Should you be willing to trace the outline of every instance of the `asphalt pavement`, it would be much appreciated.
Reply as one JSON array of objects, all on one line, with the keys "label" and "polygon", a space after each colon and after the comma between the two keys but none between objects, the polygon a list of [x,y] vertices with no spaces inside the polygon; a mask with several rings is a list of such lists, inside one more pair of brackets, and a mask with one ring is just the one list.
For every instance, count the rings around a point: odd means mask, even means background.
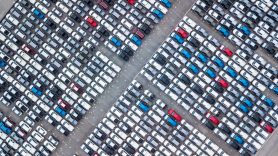
[{"label": "asphalt pavement", "polygon": [[6,14],[13,4],[15,0],[0,0],[0,19],[2,19],[5,14]]},{"label": "asphalt pavement", "polygon": [[173,7],[169,11],[163,20],[155,28],[150,35],[145,38],[142,45],[138,50],[129,62],[125,63],[119,60],[117,56],[110,54],[112,53],[102,46],[100,49],[105,55],[113,57],[109,59],[111,59],[117,64],[121,66],[122,70],[119,75],[105,91],[98,99],[95,105],[81,121],[78,126],[71,135],[64,140],[60,148],[55,151],[54,155],[61,156],[67,156],[71,155],[75,153],[79,155],[85,155],[85,154],[80,147],[87,137],[97,125],[116,101],[122,93],[128,86],[134,78],[151,57],[157,49],[165,39],[175,27],[184,15],[190,8],[195,1],[196,0],[183,1],[185,0],[178,0],[174,2]]},{"label": "asphalt pavement", "polygon": [[[52,154],[58,156],[69,156],[74,154],[85,155],[85,153],[80,149],[80,145],[84,142],[87,137],[105,115],[106,113],[139,72],[151,57],[157,49],[175,27],[196,0],[176,0],[168,13],[160,24],[156,26],[152,33],[144,40],[143,44],[129,62],[125,63],[109,50],[104,47],[98,49],[107,56],[114,62],[122,67],[122,70],[118,76],[99,98],[93,108],[89,111],[87,113],[85,117],[79,124],[71,135],[67,137],[64,136],[56,130],[51,125],[46,122],[39,123],[44,125],[49,133],[54,133],[61,141],[58,149]],[[185,112],[181,112],[181,113],[189,123],[193,125],[213,141],[222,147],[224,151],[234,156],[239,154],[226,145],[222,140],[218,138],[209,130],[202,125],[192,116]],[[278,140],[277,129],[268,141],[257,154],[259,156],[276,156],[278,152],[278,148],[275,148]],[[158,89],[151,86],[153,85],[141,76],[138,76],[136,79],[148,86],[151,91],[160,96],[162,100],[168,103],[172,107],[177,109],[179,106]],[[15,0],[0,0],[0,19],[4,18],[3,17],[10,8]],[[213,35],[220,40],[224,39],[214,30],[191,13],[187,15],[196,21]],[[267,60],[268,60],[277,68],[277,63],[264,52],[260,49],[255,52],[262,56]],[[234,48],[226,39],[223,44],[234,49]],[[7,108],[3,108],[1,104],[1,110],[6,110],[3,112],[9,113]],[[268,92],[268,94],[273,98],[278,98]],[[17,121],[20,121],[18,117]]]}]

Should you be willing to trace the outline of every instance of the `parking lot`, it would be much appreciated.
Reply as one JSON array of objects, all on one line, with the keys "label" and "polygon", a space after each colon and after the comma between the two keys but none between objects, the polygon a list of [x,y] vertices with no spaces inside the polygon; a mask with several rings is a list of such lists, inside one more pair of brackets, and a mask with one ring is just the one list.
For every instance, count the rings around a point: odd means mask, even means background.
[{"label": "parking lot", "polygon": [[[91,94],[88,85],[84,85],[82,89],[88,88],[83,96],[91,97],[94,96],[94,104],[85,104],[91,100],[88,97],[78,108],[77,104],[74,110],[82,108],[81,112],[84,112],[82,120],[79,121],[77,126],[72,127],[75,130],[68,135],[64,133],[69,133],[71,127],[66,127],[64,124],[58,125],[53,125],[55,121],[46,115],[46,119],[35,124],[34,129],[40,124],[47,132],[44,142],[52,134],[60,140],[58,147],[55,151],[51,151],[53,155],[70,155],[74,154],[81,155],[85,155],[84,151],[80,147],[102,119],[103,119],[108,111],[118,98],[126,89],[130,84],[130,82],[134,79],[143,84],[144,88],[149,90],[167,104],[169,108],[175,109],[183,118],[186,122],[192,125],[209,139],[230,155],[238,155],[238,152],[232,148],[210,130],[201,122],[185,110],[177,100],[170,97],[171,89],[166,93],[157,87],[157,82],[148,81],[143,74],[138,74],[156,51],[159,46],[164,42],[166,38],[178,24],[184,15],[191,7],[195,0],[190,1],[176,0],[163,19],[154,26],[154,28],[149,35],[145,37],[141,47],[140,39],[130,35],[130,43],[128,38],[125,42],[123,37],[117,31],[113,31],[112,35],[100,41],[100,44],[94,42],[84,42],[87,47],[93,44],[97,44],[97,51],[98,49],[97,58],[93,57],[92,61],[99,60],[103,61],[106,69],[116,70],[116,75],[110,85],[107,81],[103,86],[103,91],[100,93],[98,89],[94,88],[96,94]],[[234,53],[239,47],[234,46],[234,43],[225,38],[197,15],[190,10],[186,15],[207,31],[221,43],[224,47],[228,47]],[[276,151],[273,147],[277,138],[277,130],[270,135],[273,135],[261,148],[257,155],[275,155]],[[277,60],[272,57],[276,54],[270,54],[262,46],[255,50],[254,54],[258,54],[270,63],[274,68],[278,69]],[[3,105],[0,110],[18,124],[25,115],[15,115],[11,110],[11,105],[7,107]],[[77,95],[82,84],[78,83],[70,86],[74,93],[67,89],[67,95],[62,96],[65,98],[69,95]],[[11,4],[11,1],[0,2],[2,7],[7,9],[0,8],[0,17],[4,15]],[[272,91],[263,89],[262,93],[273,100],[277,105],[277,96]],[[76,64],[68,68],[69,71],[63,70],[65,76],[68,77],[77,70]],[[129,53],[124,50],[127,45],[131,47],[134,53],[133,56],[129,56]],[[104,78],[99,76],[98,80],[95,80],[95,86],[101,86]],[[80,78],[77,76],[68,79],[73,82],[79,80],[85,81],[86,77]],[[67,82],[61,77],[56,82]],[[57,105],[52,109],[57,113],[62,111],[56,109]],[[39,90],[30,90],[35,94],[39,94]],[[47,146],[40,146],[41,153]],[[119,72],[111,64],[115,65],[119,67]],[[161,151],[168,150],[161,145]],[[207,145],[200,145],[200,148],[206,148]],[[78,58],[79,54],[70,58]],[[222,113],[219,118],[226,117]],[[48,65],[46,70],[51,70]],[[93,17],[97,17],[96,14],[92,14]],[[105,61],[105,56],[109,60]],[[16,108],[12,110],[16,113]],[[39,61],[38,56],[35,60]],[[200,150],[193,152],[202,152]],[[33,110],[41,110],[40,105],[39,109]],[[73,29],[80,28],[78,26]],[[77,34],[74,38],[78,38]],[[9,80],[7,75],[5,78]],[[82,97],[78,101],[82,101]],[[237,129],[237,133],[241,133]],[[113,62],[109,65],[108,62]],[[73,65],[68,63],[68,66]],[[267,39],[272,40],[271,37]],[[86,94],[87,91],[90,95]],[[83,109],[87,107],[89,109]],[[119,42],[120,46],[118,47]]]},{"label": "parking lot", "polygon": [[[81,144],[91,131],[104,116],[114,102],[121,94],[127,87],[134,77],[135,77],[145,64],[147,60],[151,57],[156,49],[161,43],[168,34],[159,32],[167,32],[169,33],[183,15],[181,15],[191,7],[188,3],[180,0],[174,2],[173,7],[165,17],[165,18],[159,26],[154,29],[150,36],[147,37],[142,46],[128,64],[126,64],[117,78],[113,83],[104,93],[99,99],[97,103],[94,108],[89,111],[89,115],[80,122],[80,126],[69,137],[65,138],[65,145],[58,149],[53,155],[68,155],[76,150],[78,155],[84,153],[80,148]],[[103,47],[102,50],[106,54],[112,54]],[[113,58],[113,59],[117,60],[117,57]],[[191,6],[194,1],[191,1]],[[119,63],[120,66],[120,59],[118,61]]]},{"label": "parking lot", "polygon": [[[156,73],[154,69],[155,68],[159,71],[159,69],[162,73],[167,75],[171,80],[171,74],[167,72],[172,72],[173,74],[173,68],[170,70],[169,66],[168,68],[167,66],[168,70],[164,70],[163,67],[163,58],[159,58],[156,54],[156,56],[154,56],[152,61],[150,61],[151,66],[150,65],[145,66],[145,69],[149,69],[149,72],[146,70],[141,74],[146,75],[146,78],[153,82],[161,90],[165,92],[165,87],[162,86],[164,85],[159,84],[160,82],[163,83],[167,84],[167,77],[166,80],[162,80],[162,75],[160,81],[159,83],[159,79],[160,76],[158,74],[158,82],[154,79],[156,78],[152,79],[153,74],[152,76],[147,74],[148,73]],[[208,25],[200,20],[200,18],[191,12],[189,12],[186,16],[194,20],[201,28],[206,28],[204,29],[209,30],[209,34],[213,33],[213,37],[214,37],[221,41],[223,40],[223,37],[219,36],[220,35],[214,33],[214,31],[210,31],[211,29]],[[265,60],[269,60],[269,62],[273,67],[277,68],[277,63],[276,63],[274,58],[269,54],[265,55],[265,53],[264,49],[259,49],[255,52],[261,56],[263,56]],[[166,93],[175,100],[179,99],[178,98],[178,91],[172,90],[167,89],[167,87],[166,88]],[[225,47],[229,47],[233,51],[237,51],[235,50],[239,47],[232,46],[234,45],[229,42],[230,41],[224,40],[225,41],[220,43]],[[265,95],[271,98],[276,103],[277,99],[274,94],[274,93],[269,90],[263,90]],[[170,51],[170,53],[172,53],[170,49],[165,48],[168,46],[164,45],[166,46],[162,46],[162,47],[167,49],[167,50],[168,54],[162,52],[164,51],[160,49],[159,53],[163,54],[166,58]],[[198,70],[194,68],[193,68],[190,64],[189,69],[192,73],[197,72],[198,74]],[[169,39],[170,40],[166,40],[175,48],[179,47],[178,46],[178,45],[174,43]],[[182,39],[177,37],[176,40],[177,43],[182,44]],[[186,57],[191,57],[188,53],[186,54],[185,52],[181,51],[185,56]],[[185,28],[185,26],[184,25],[185,30],[192,33],[190,28]],[[178,63],[179,62],[175,63],[177,69],[178,65]],[[185,106],[186,109],[190,108],[190,106]],[[182,104],[182,102],[178,100],[178,103]],[[179,58],[181,62],[184,59],[180,58]],[[155,61],[159,62],[157,63],[159,64],[155,64]],[[196,63],[199,67],[200,63]],[[174,81],[177,85],[178,81]],[[200,92],[197,94],[202,94],[204,93]],[[183,72],[186,74],[188,71]],[[194,25],[192,22],[192,26],[194,27]],[[173,39],[176,36],[172,36]],[[199,39],[197,40],[201,41],[203,40]],[[162,70],[161,70],[161,66],[159,65],[162,65]],[[194,111],[190,112],[194,114]],[[154,68],[151,68],[152,65]],[[203,32],[203,34],[207,34],[205,33]],[[177,56],[175,55],[175,57],[179,57]],[[196,93],[197,93],[197,89],[196,91],[195,89]],[[267,146],[267,143],[266,145],[263,146]],[[169,60],[169,58],[166,59]],[[192,77],[189,78],[192,79]],[[207,79],[206,82],[208,82]],[[236,112],[236,110],[233,111]],[[200,60],[203,61],[205,60]],[[172,83],[170,86],[171,87]],[[274,125],[275,127],[275,122]]]}]

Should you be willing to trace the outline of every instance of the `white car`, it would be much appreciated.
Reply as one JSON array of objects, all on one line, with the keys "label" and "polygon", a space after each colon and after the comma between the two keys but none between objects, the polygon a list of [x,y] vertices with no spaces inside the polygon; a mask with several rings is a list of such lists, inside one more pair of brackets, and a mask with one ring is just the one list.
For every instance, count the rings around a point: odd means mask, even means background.
[{"label": "white car", "polygon": [[219,21],[221,19],[221,15],[217,12],[213,10],[210,10],[209,9],[208,14],[212,17],[217,21]]},{"label": "white car", "polygon": [[97,76],[95,79],[95,82],[99,84],[102,88],[104,88],[109,84],[105,81],[103,81],[105,80]]},{"label": "white car", "polygon": [[57,148],[49,141],[47,140],[45,141],[44,141],[43,145],[49,150],[52,152]]},{"label": "white car", "polygon": [[24,144],[23,142],[23,147],[29,152],[32,154],[34,154],[36,151],[36,149],[30,144],[26,142]]},{"label": "white car", "polygon": [[66,6],[61,2],[57,2],[56,5],[56,6],[62,10],[63,12],[67,14],[69,12],[69,8]]},{"label": "white car", "polygon": [[116,52],[117,51],[117,47],[116,47],[108,41],[105,41],[104,43],[106,47],[112,51],[112,52]]},{"label": "white car", "polygon": [[19,25],[19,21],[14,17],[10,14],[8,14],[7,13],[6,18],[16,26]]},{"label": "white car", "polygon": [[191,28],[195,28],[197,26],[196,22],[186,16],[184,16],[183,19],[184,22],[188,24]]},{"label": "white car", "polygon": [[36,129],[41,135],[45,136],[47,133],[47,131],[43,128],[40,126],[39,125]]},{"label": "white car", "polygon": [[88,111],[91,107],[91,105],[90,105],[82,99],[79,99],[78,102],[80,105]]},{"label": "white car", "polygon": [[91,84],[91,88],[92,86],[98,93],[102,94],[104,91],[105,90],[96,83],[97,82],[92,82]]},{"label": "white car", "polygon": [[36,2],[35,4],[35,8],[36,7],[40,10],[41,10],[42,13],[47,14],[48,13],[48,9],[42,5],[38,2]]},{"label": "white car", "polygon": [[138,2],[142,4],[144,6],[145,6],[146,9],[150,9],[151,8],[151,4],[146,0],[138,0]]},{"label": "white car", "polygon": [[55,112],[56,111],[50,110],[49,113],[56,121],[60,122],[62,119],[62,117]]},{"label": "white car", "polygon": [[28,131],[29,133],[32,129],[28,124],[23,121],[22,120],[19,124],[19,125],[21,128],[23,130],[28,133]]},{"label": "white car", "polygon": [[254,31],[260,36],[265,39],[266,39],[268,35],[266,31],[259,27],[255,27]]},{"label": "white car", "polygon": [[168,9],[161,4],[159,3],[161,2],[156,2],[155,5],[155,7],[159,9],[163,14],[166,14],[168,11]]},{"label": "white car", "polygon": [[103,19],[101,22],[102,25],[106,27],[104,28],[108,28],[106,29],[109,30],[111,33],[114,29],[114,27]]},{"label": "white car", "polygon": [[48,16],[57,24],[59,24],[61,22],[60,18],[57,17],[54,13],[50,12],[48,12]]},{"label": "white car", "polygon": [[231,13],[240,19],[244,16],[243,13],[242,13],[237,9],[234,7],[233,6],[230,10]]},{"label": "white car", "polygon": [[29,143],[35,148],[39,146],[39,143],[34,137],[30,136],[27,138],[28,143]]},{"label": "white car", "polygon": [[64,118],[61,122],[62,125],[68,130],[72,132],[74,129],[74,127],[70,124],[69,124]]},{"label": "white car", "polygon": [[35,131],[34,132],[33,130],[32,135],[38,142],[42,142],[44,139],[44,138],[39,132]]},{"label": "white car", "polygon": [[261,1],[256,1],[255,3],[256,7],[257,7],[266,13],[268,13],[266,12],[270,9],[269,8],[266,4]]}]

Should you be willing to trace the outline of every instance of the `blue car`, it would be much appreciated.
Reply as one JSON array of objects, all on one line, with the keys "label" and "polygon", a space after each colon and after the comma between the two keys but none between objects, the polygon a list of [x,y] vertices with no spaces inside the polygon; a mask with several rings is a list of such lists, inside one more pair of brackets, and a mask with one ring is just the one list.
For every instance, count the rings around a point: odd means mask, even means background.
[{"label": "blue car", "polygon": [[155,9],[151,12],[159,18],[159,19],[163,19],[164,15],[160,10],[156,9]]},{"label": "blue car", "polygon": [[7,127],[3,122],[0,122],[0,129],[5,133],[8,135],[10,135],[12,132],[11,128]]},{"label": "blue car", "polygon": [[62,117],[63,117],[67,114],[63,109],[58,106],[58,107],[55,108],[55,112],[57,113]]},{"label": "blue car", "polygon": [[227,66],[227,68],[225,69],[228,75],[232,77],[232,78],[236,78],[237,76],[237,72],[232,68]]},{"label": "blue car", "polygon": [[36,96],[42,96],[42,92],[36,88],[34,87],[32,87],[31,90]]},{"label": "blue car", "polygon": [[245,104],[249,107],[252,107],[253,105],[251,101],[247,99],[244,99],[243,102]]},{"label": "blue car", "polygon": [[216,65],[221,68],[224,68],[225,64],[224,63],[220,58],[216,57],[215,56],[214,60],[213,60]]},{"label": "blue car", "polygon": [[244,141],[243,141],[242,137],[236,134],[235,135],[234,137],[233,137],[236,142],[241,145],[243,145]]},{"label": "blue car", "polygon": [[38,18],[43,19],[45,18],[45,16],[40,10],[36,9],[35,8],[33,12]]},{"label": "blue car", "polygon": [[192,58],[191,57],[191,53],[188,51],[184,49],[182,49],[181,52],[184,57],[188,59]]},{"label": "blue car", "polygon": [[149,109],[149,107],[145,104],[143,102],[139,102],[138,107],[139,105],[139,107],[143,112],[147,112]]},{"label": "blue car", "polygon": [[206,63],[208,62],[208,60],[206,56],[204,54],[200,53],[197,55],[197,56],[201,62]]},{"label": "blue car", "polygon": [[269,98],[265,98],[264,101],[269,107],[273,107],[274,105],[274,104],[273,100]]},{"label": "blue car", "polygon": [[199,71],[198,67],[191,63],[190,64],[188,67],[194,74],[198,74],[199,72]]},{"label": "blue car", "polygon": [[172,7],[172,3],[168,0],[160,0],[161,3],[164,4],[165,7],[170,8]]},{"label": "blue car", "polygon": [[229,30],[222,26],[221,26],[219,30],[218,30],[224,37],[228,37],[230,34]]},{"label": "blue car", "polygon": [[278,94],[278,87],[277,87],[273,89],[274,92],[277,96]]},{"label": "blue car", "polygon": [[239,107],[239,109],[243,112],[247,114],[249,111],[247,107],[243,104],[240,104]]},{"label": "blue car", "polygon": [[120,40],[115,37],[112,37],[111,40],[112,44],[113,42],[115,46],[120,47],[122,44]]},{"label": "blue car", "polygon": [[183,44],[184,42],[184,40],[180,35],[176,34],[175,33],[174,38],[179,44]]},{"label": "blue car", "polygon": [[170,117],[171,116],[166,115],[164,118],[167,122],[169,124],[173,127],[176,127],[178,124],[175,120]]},{"label": "blue car", "polygon": [[250,35],[251,33],[250,29],[246,26],[244,26],[244,25],[240,27],[240,30],[246,35]]},{"label": "blue car", "polygon": [[4,68],[6,66],[6,62],[4,60],[0,59],[0,68]]},{"label": "blue car", "polygon": [[208,68],[205,70],[206,75],[207,75],[211,78],[213,79],[216,78],[216,74],[215,73],[212,69]]},{"label": "blue car", "polygon": [[240,77],[238,80],[240,84],[247,88],[249,85],[249,84],[248,80],[244,79],[246,78]]},{"label": "blue car", "polygon": [[137,46],[141,46],[142,44],[142,40],[141,39],[134,35],[131,37],[131,39]]}]

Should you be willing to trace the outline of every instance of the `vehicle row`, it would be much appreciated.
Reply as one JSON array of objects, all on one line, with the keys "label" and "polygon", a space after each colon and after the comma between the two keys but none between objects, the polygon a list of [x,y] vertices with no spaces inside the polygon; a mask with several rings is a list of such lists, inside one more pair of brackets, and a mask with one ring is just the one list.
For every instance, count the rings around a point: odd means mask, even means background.
[{"label": "vehicle row", "polygon": [[114,105],[85,141],[81,147],[88,155],[96,154],[97,153],[101,155],[122,155],[120,156],[129,155],[179,155],[227,155],[222,149],[190,124],[185,121],[180,114],[177,113],[174,109],[170,108],[166,104],[156,97],[153,93],[148,90],[145,90],[142,84],[135,80],[133,80],[131,84]]},{"label": "vehicle row", "polygon": [[[277,85],[277,70],[269,64],[267,65],[271,68],[266,68],[266,61],[258,55],[250,55],[246,53],[241,49],[233,51],[229,48],[223,45],[206,31],[191,19],[185,16],[175,29],[153,56],[140,73],[144,76],[167,95],[183,107],[210,129],[217,134],[222,133],[223,129],[217,130],[220,123],[222,121],[221,125],[225,125],[229,130],[223,139],[234,148],[247,155],[253,154],[261,148],[268,136],[268,133],[272,133],[277,126],[277,106],[273,100],[264,94],[272,85]],[[241,137],[242,142],[235,142],[234,135]],[[261,81],[266,79],[268,83]],[[253,147],[252,150],[246,147]],[[260,140],[258,136],[261,136]]]},{"label": "vehicle row", "polygon": [[[14,77],[21,78],[21,79],[14,78],[8,71],[11,64],[16,63],[12,60],[8,60],[4,69],[1,73],[1,79],[7,90],[3,92],[1,99],[4,105],[9,106],[15,104],[12,110],[18,115],[27,114],[36,121],[39,121],[44,118],[61,132],[67,135],[72,131],[79,121],[91,107],[97,97],[104,92],[105,89],[112,81],[116,76],[118,72],[120,72],[121,68],[108,59],[105,55],[98,51],[89,63],[81,70],[75,65],[71,63],[68,63],[67,68],[62,69],[63,73],[58,74],[58,78],[56,78],[46,70],[49,73],[45,76],[38,74],[41,71],[33,68],[33,71],[21,69],[21,72],[29,73],[32,73],[32,75],[35,79],[30,82],[29,86],[22,82],[23,77],[19,75]],[[7,84],[12,84],[15,86],[10,86]]]},{"label": "vehicle row", "polygon": [[59,143],[59,141],[55,136],[47,134],[47,131],[41,126],[34,127],[35,123],[32,119],[26,118],[17,125],[11,118],[4,116],[0,117],[2,118],[0,124],[0,154],[3,155],[27,156],[36,155],[50,155],[57,147]]},{"label": "vehicle row", "polygon": [[277,60],[278,56],[277,52],[278,44],[278,35],[277,24],[278,12],[277,14],[278,5],[276,1],[264,0],[240,0],[236,1],[222,0],[218,0],[217,2],[210,0],[198,0],[192,10],[206,21],[221,34],[228,39],[237,46],[242,47],[251,54],[260,47],[266,50],[267,53],[271,55]]}]

